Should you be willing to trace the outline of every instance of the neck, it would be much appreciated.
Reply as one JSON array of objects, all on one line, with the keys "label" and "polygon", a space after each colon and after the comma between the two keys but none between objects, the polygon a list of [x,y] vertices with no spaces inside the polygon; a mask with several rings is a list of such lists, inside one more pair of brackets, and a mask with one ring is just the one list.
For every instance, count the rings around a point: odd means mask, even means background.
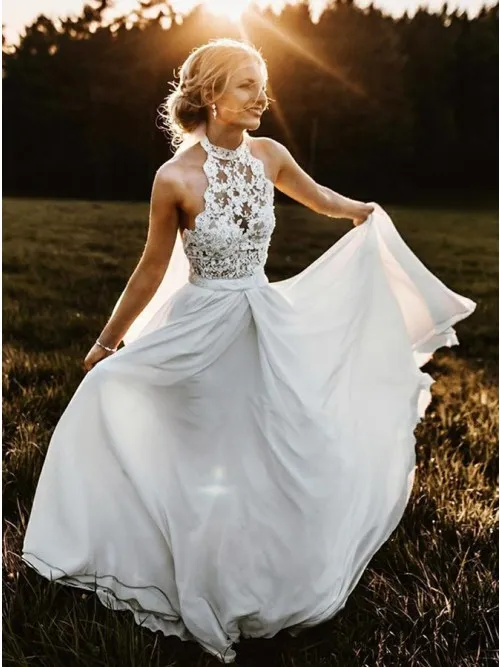
[{"label": "neck", "polygon": [[206,135],[211,144],[232,150],[236,149],[242,143],[244,135],[242,130],[238,128],[233,128],[221,127],[210,122],[206,130]]}]

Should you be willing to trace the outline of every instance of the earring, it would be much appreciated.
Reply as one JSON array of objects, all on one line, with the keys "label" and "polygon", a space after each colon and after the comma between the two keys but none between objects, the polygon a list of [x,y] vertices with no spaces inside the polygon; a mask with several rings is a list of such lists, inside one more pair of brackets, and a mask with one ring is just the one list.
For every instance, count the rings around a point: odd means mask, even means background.
[{"label": "earring", "polygon": [[217,116],[217,111],[215,103],[214,103],[211,105],[213,117],[215,119]]}]

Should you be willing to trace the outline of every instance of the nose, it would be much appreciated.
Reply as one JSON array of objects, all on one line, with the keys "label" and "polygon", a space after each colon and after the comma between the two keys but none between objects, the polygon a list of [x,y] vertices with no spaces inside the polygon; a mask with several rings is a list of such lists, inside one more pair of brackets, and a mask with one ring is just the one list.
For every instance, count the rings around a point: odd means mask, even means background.
[{"label": "nose", "polygon": [[267,96],[265,90],[262,88],[259,93],[258,97],[256,101],[256,106],[259,105],[264,109],[267,103]]}]

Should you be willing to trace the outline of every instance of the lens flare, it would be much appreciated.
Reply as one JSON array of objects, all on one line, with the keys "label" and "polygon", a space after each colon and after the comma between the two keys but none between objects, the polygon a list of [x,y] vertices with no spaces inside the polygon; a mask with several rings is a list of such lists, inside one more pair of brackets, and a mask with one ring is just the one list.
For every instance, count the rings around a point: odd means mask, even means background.
[{"label": "lens flare", "polygon": [[242,15],[249,5],[252,0],[206,0],[202,3],[208,11],[216,16],[220,16],[235,22],[239,21]]}]

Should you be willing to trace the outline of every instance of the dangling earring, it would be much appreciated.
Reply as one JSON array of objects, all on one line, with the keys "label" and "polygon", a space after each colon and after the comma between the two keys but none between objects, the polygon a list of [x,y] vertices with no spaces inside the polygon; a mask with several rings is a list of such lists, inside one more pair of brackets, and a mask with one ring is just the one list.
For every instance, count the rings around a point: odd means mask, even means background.
[{"label": "dangling earring", "polygon": [[217,116],[217,111],[215,103],[214,103],[211,105],[213,117],[215,119]]}]

